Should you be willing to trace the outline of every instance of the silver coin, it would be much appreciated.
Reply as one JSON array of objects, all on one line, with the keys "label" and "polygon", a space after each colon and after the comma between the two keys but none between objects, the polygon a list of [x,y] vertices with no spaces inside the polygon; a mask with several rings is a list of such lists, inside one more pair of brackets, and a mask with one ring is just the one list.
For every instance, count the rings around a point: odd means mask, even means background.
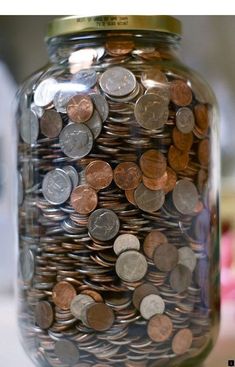
[{"label": "silver coin", "polygon": [[21,116],[20,125],[20,134],[23,141],[28,144],[35,144],[37,140],[39,132],[39,124],[37,116],[34,110],[26,109]]},{"label": "silver coin", "polygon": [[156,190],[154,191],[147,188],[141,183],[137,188],[135,191],[134,195],[135,201],[138,207],[142,210],[148,212],[154,212],[158,210],[163,206],[165,199],[165,194],[163,190]]},{"label": "silver coin", "polygon": [[168,105],[170,101],[170,89],[168,85],[161,85],[157,86],[148,88],[145,92],[145,94],[154,94],[158,96],[158,97],[162,99],[164,104]]},{"label": "silver coin", "polygon": [[167,84],[168,82],[167,78],[163,72],[156,68],[152,68],[146,70],[142,72],[141,77],[141,82],[146,89],[151,87],[155,87],[160,85],[163,86]]},{"label": "silver coin", "polygon": [[101,89],[102,89],[104,93],[106,93],[109,95],[118,97],[122,97],[129,94],[135,89],[136,85],[136,80],[135,76],[132,72],[125,68],[118,66],[114,66],[105,71],[101,76],[99,81]]},{"label": "silver coin", "polygon": [[194,115],[191,109],[190,109],[186,107],[183,107],[179,109],[176,114],[176,125],[179,130],[183,133],[189,133],[193,130],[195,123]]},{"label": "silver coin", "polygon": [[179,258],[178,263],[183,265],[190,269],[191,272],[193,272],[196,266],[197,260],[195,254],[191,248],[186,246],[179,248],[178,250],[178,254]]},{"label": "silver coin", "polygon": [[116,262],[116,266],[115,267],[117,275],[123,280],[129,282],[135,282],[141,280],[146,274],[148,267],[147,261],[144,255],[137,251],[133,250],[129,250],[120,254]]},{"label": "silver coin", "polygon": [[35,263],[33,252],[28,248],[24,248],[26,249],[21,250],[19,260],[20,267],[20,271],[22,278],[24,282],[30,282],[32,279],[34,275]]},{"label": "silver coin", "polygon": [[91,151],[93,144],[93,137],[92,133],[88,127],[84,124],[80,124],[70,123],[62,130],[59,137],[59,141],[61,149],[65,155],[71,158],[75,158],[79,159],[87,155]]},{"label": "silver coin", "polygon": [[84,123],[88,126],[92,133],[95,140],[100,134],[102,129],[102,121],[100,116],[96,109],[94,111],[91,118],[87,121]]},{"label": "silver coin", "polygon": [[45,107],[50,105],[53,101],[55,95],[58,90],[58,82],[53,78],[50,78],[43,80],[37,87],[34,93],[34,101],[37,106],[41,107]]},{"label": "silver coin", "polygon": [[90,94],[90,96],[103,122],[106,120],[109,114],[109,107],[108,103],[106,99],[103,95],[92,93],[94,94]]},{"label": "silver coin", "polygon": [[179,293],[185,291],[190,285],[192,281],[192,273],[189,269],[189,268],[181,264],[178,264],[172,271],[170,275],[170,279],[169,279],[172,289]]},{"label": "silver coin", "polygon": [[97,74],[95,70],[90,68],[86,69],[79,70],[76,74],[73,75],[72,82],[76,82],[78,84],[82,91],[88,90],[94,86],[96,84],[97,80]]},{"label": "silver coin", "polygon": [[194,212],[194,210],[198,201],[198,193],[196,187],[193,183],[186,179],[182,179],[177,182],[174,189],[173,190],[172,197],[174,205],[179,212],[186,215],[195,213]]},{"label": "silver coin", "polygon": [[69,101],[73,96],[77,94],[77,91],[73,90],[74,91],[66,91],[62,89],[58,90],[54,96],[53,101],[54,106],[57,111],[58,112],[62,113],[66,113],[66,106]]},{"label": "silver coin", "polygon": [[119,230],[120,226],[119,218],[118,217],[112,210],[108,209],[96,209],[90,216],[88,222],[88,226],[89,232],[91,236],[98,240],[103,241],[107,241],[115,237],[117,234]]},{"label": "silver coin", "polygon": [[137,101],[134,110],[136,120],[143,128],[151,130],[155,130],[160,128],[164,126],[168,119],[169,113],[168,107],[163,98],[156,94],[149,94],[142,95]]},{"label": "silver coin", "polygon": [[24,185],[22,176],[20,172],[18,172],[18,204],[19,206],[22,205],[24,198]]},{"label": "silver coin", "polygon": [[163,299],[158,295],[154,294],[149,294],[143,298],[140,304],[140,312],[143,318],[144,318],[147,320],[148,320],[153,316],[157,314],[163,314],[165,309],[165,303]]},{"label": "silver coin", "polygon": [[80,294],[73,298],[73,299],[70,306],[70,310],[73,316],[77,319],[82,320],[82,312],[84,308],[88,305],[95,302],[93,298],[88,295],[82,294]]},{"label": "silver coin", "polygon": [[80,355],[79,356],[79,351],[75,344],[71,341],[67,340],[57,340],[55,343],[55,348],[54,350],[55,354],[59,359],[61,363],[71,366],[78,362]]},{"label": "silver coin", "polygon": [[126,234],[122,234],[118,236],[115,240],[113,247],[113,249],[116,255],[118,255],[122,252],[126,251],[127,250],[137,250],[137,252],[140,248],[140,242],[137,236],[128,233]]},{"label": "silver coin", "polygon": [[72,184],[70,179],[69,177],[62,169],[56,168],[56,169],[49,171],[44,177],[42,184],[42,192],[44,197],[48,202],[52,204],[57,205],[64,203],[69,197],[71,193],[72,188]]},{"label": "silver coin", "polygon": [[67,165],[69,166],[65,166],[61,169],[68,174],[71,180],[73,188],[76,188],[74,187],[78,186],[79,182],[79,176],[77,171],[73,166]]}]

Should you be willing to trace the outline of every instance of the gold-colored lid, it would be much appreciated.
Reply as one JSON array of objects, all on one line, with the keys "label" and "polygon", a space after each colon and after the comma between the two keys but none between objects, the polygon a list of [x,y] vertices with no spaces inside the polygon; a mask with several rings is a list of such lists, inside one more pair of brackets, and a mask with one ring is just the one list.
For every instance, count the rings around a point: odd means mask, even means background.
[{"label": "gold-colored lid", "polygon": [[72,16],[60,18],[56,18],[49,24],[48,29],[47,38],[63,35],[85,32],[90,32],[108,30],[146,30],[157,31],[181,35],[181,22],[177,19],[171,16],[161,16],[117,15],[105,15],[103,16],[98,16],[84,17]]}]

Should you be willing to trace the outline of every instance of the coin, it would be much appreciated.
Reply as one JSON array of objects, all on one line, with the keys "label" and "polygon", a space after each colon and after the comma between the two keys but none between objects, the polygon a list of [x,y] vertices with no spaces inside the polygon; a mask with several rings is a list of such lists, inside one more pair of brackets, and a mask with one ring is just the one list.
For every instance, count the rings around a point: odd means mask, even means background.
[{"label": "coin", "polygon": [[100,94],[98,94],[92,93],[94,94],[90,94],[90,96],[96,109],[98,112],[103,122],[108,118],[109,112],[109,106],[104,96]]},{"label": "coin", "polygon": [[97,74],[95,70],[96,69],[88,68],[86,69],[82,69],[73,75],[72,81],[77,83],[79,86],[80,90],[85,91],[85,90],[89,90],[91,88],[96,84],[97,80]]},{"label": "coin", "polygon": [[102,298],[101,294],[96,291],[90,289],[86,289],[82,291],[81,294],[82,295],[87,295],[91,297],[92,297],[95,302],[104,302],[103,298]]},{"label": "coin", "polygon": [[33,110],[25,109],[21,117],[20,124],[20,135],[23,141],[27,144],[35,144],[37,141],[38,136],[39,132],[39,126],[38,119],[36,114]]},{"label": "coin", "polygon": [[63,166],[63,168],[62,168],[64,172],[68,175],[72,183],[72,187],[74,188],[78,185],[79,181],[79,176],[77,171],[73,166],[67,165],[69,166]]},{"label": "coin", "polygon": [[190,88],[187,84],[187,83],[181,80],[173,80],[170,84],[170,89],[171,99],[176,105],[181,106],[185,106],[189,105],[192,101],[192,92]]},{"label": "coin", "polygon": [[67,104],[72,97],[76,95],[76,90],[69,90],[59,89],[54,96],[53,101],[54,106],[57,112],[64,113],[65,115],[66,111],[66,108]]},{"label": "coin", "polygon": [[79,159],[87,155],[91,151],[93,143],[93,137],[92,133],[88,127],[83,124],[77,124],[71,123],[66,126],[61,132],[59,136],[59,141],[61,149],[65,155],[71,158],[75,158]]},{"label": "coin", "polygon": [[194,108],[195,117],[197,126],[204,131],[207,131],[209,124],[209,118],[207,106],[205,104],[199,103]]},{"label": "coin", "polygon": [[114,180],[117,186],[122,189],[124,190],[135,189],[139,184],[141,182],[142,176],[141,172],[137,164],[133,162],[123,162],[119,164],[115,167],[114,174]]},{"label": "coin", "polygon": [[42,184],[42,192],[44,197],[49,203],[57,205],[64,203],[69,197],[72,189],[72,184],[70,179],[68,176],[62,169],[57,168],[55,169],[50,171],[44,176]]},{"label": "coin", "polygon": [[133,189],[129,190],[125,190],[125,195],[128,201],[129,202],[133,205],[136,206],[136,203],[134,198],[134,194],[135,190]]},{"label": "coin", "polygon": [[192,344],[193,336],[191,330],[186,328],[178,331],[175,335],[172,341],[172,348],[173,352],[177,355],[182,355],[186,353],[190,348]]},{"label": "coin", "polygon": [[81,123],[88,121],[91,117],[93,113],[93,103],[91,99],[88,95],[75,95],[68,101],[66,109],[67,111],[68,116],[72,122]]},{"label": "coin", "polygon": [[40,120],[40,125],[41,133],[47,137],[49,138],[53,138],[57,137],[60,133],[63,124],[62,119],[59,113],[54,110],[46,110],[42,116]]},{"label": "coin", "polygon": [[73,298],[70,304],[70,309],[71,313],[76,319],[81,320],[82,318],[82,311],[90,304],[95,302],[93,298],[89,295],[85,294],[79,294]]},{"label": "coin", "polygon": [[177,181],[177,176],[175,172],[169,167],[166,168],[167,175],[167,179],[166,183],[163,188],[163,189],[165,193],[166,194],[174,189],[175,186]]},{"label": "coin", "polygon": [[170,276],[170,284],[173,290],[174,290],[178,293],[180,293],[184,291],[190,286],[192,279],[192,274],[190,270],[185,266],[181,264],[179,264],[171,271]]},{"label": "coin", "polygon": [[161,152],[154,149],[150,149],[141,155],[140,160],[140,166],[143,173],[146,177],[153,178],[159,178],[163,176],[166,170],[166,159],[164,155]]},{"label": "coin", "polygon": [[133,250],[127,250],[129,251],[122,252],[119,256],[116,262],[115,266],[117,275],[123,280],[129,282],[135,282],[140,280],[145,276],[148,267],[147,262],[145,258],[142,254],[137,251]]},{"label": "coin", "polygon": [[146,256],[151,259],[153,258],[154,252],[157,247],[168,243],[168,241],[167,237],[163,233],[158,230],[153,230],[145,237],[143,246],[143,250]]},{"label": "coin", "polygon": [[140,242],[137,236],[134,236],[136,235],[125,233],[127,234],[122,234],[117,237],[114,242],[113,249],[116,255],[118,255],[122,252],[128,250],[137,250],[137,252],[140,248]]},{"label": "coin", "polygon": [[176,114],[176,125],[179,130],[180,131],[185,134],[191,133],[193,129],[195,124],[195,121],[193,113],[190,108],[185,107],[183,107],[179,109]]},{"label": "coin", "polygon": [[170,89],[168,84],[158,84],[157,86],[151,87],[146,90],[145,94],[154,94],[158,95],[158,97],[162,99],[163,103],[166,105],[168,105],[170,101]]},{"label": "coin", "polygon": [[76,295],[76,291],[74,287],[69,283],[65,281],[59,281],[54,287],[52,291],[52,299],[56,306],[57,306],[63,310],[68,310],[73,299]]},{"label": "coin", "polygon": [[89,216],[88,225],[88,229],[91,236],[98,240],[102,241],[106,241],[110,240],[116,236],[119,231],[120,223],[117,215],[112,210],[108,209],[97,209]]},{"label": "coin", "polygon": [[178,251],[179,258],[178,263],[183,265],[189,268],[190,271],[193,272],[196,266],[196,261],[197,263],[196,257],[194,253],[190,247],[184,246],[185,247],[181,247]]},{"label": "coin", "polygon": [[162,298],[158,295],[154,294],[149,294],[143,298],[140,304],[140,312],[143,318],[147,320],[148,320],[153,316],[159,314],[163,314],[163,313],[165,309],[165,303]]},{"label": "coin", "polygon": [[53,78],[47,78],[49,79],[45,79],[38,84],[34,93],[34,101],[37,106],[42,107],[46,107],[52,104],[55,95],[59,88],[59,85],[57,81]]},{"label": "coin", "polygon": [[53,324],[54,318],[54,314],[53,309],[50,303],[46,301],[41,301],[39,302],[38,302],[35,308],[35,320],[38,326],[42,329],[48,329]]},{"label": "coin", "polygon": [[207,166],[208,166],[210,159],[210,144],[208,139],[204,139],[199,143],[198,150],[198,159],[201,165],[206,167]]},{"label": "coin", "polygon": [[127,69],[119,66],[113,66],[115,67],[111,67],[104,72],[101,76],[99,80],[100,86],[104,93],[106,93],[111,96],[117,97],[121,97],[125,96],[129,94],[135,89],[136,85],[136,79],[133,73]]},{"label": "coin", "polygon": [[136,287],[133,293],[133,297],[132,301],[134,306],[139,310],[142,299],[146,296],[150,294],[159,294],[158,290],[157,289],[153,284],[149,283],[144,283],[137,287]]},{"label": "coin", "polygon": [[134,47],[135,46],[133,41],[123,40],[108,40],[105,44],[105,46],[107,53],[113,56],[121,56],[129,54],[133,49]]},{"label": "coin", "polygon": [[22,205],[24,198],[24,185],[22,176],[20,172],[18,172],[18,188],[17,192],[18,196],[18,201],[17,201],[19,206]]},{"label": "coin", "polygon": [[80,214],[88,214],[92,212],[96,207],[98,202],[98,198],[95,190],[90,187],[87,185],[80,185],[73,189],[73,190],[71,194],[71,205],[75,210],[77,212]]},{"label": "coin", "polygon": [[92,133],[95,140],[100,134],[102,129],[102,122],[101,118],[99,114],[95,109],[91,117],[87,122],[86,120],[86,126],[88,126]]},{"label": "coin", "polygon": [[171,145],[168,151],[168,160],[169,164],[173,170],[178,171],[182,171],[187,168],[189,160],[189,155],[187,151],[181,151],[173,146],[174,145]]},{"label": "coin", "polygon": [[105,188],[109,186],[111,184],[113,177],[113,172],[111,167],[106,161],[98,160],[97,161],[93,161],[86,167],[85,171],[85,175],[87,184],[88,184],[96,190],[100,190]]},{"label": "coin", "polygon": [[150,130],[155,130],[163,127],[165,123],[166,123],[168,119],[169,111],[167,106],[164,102],[164,100],[160,95],[152,94],[148,93],[140,97],[137,101],[135,105],[134,112],[136,120],[143,128]]},{"label": "coin", "polygon": [[143,185],[144,184],[140,184],[137,188],[134,194],[135,201],[138,207],[142,210],[148,212],[154,212],[158,210],[163,206],[165,199],[165,195],[163,190],[158,190],[156,191],[150,190]]},{"label": "coin", "polygon": [[165,186],[167,181],[168,175],[166,170],[162,177],[158,178],[151,178],[144,176],[143,177],[143,182],[144,186],[151,190],[157,190],[164,189]]},{"label": "coin", "polygon": [[182,133],[176,126],[173,130],[172,134],[173,142],[176,148],[182,151],[188,151],[191,149],[193,142],[193,134],[192,132],[186,133]]},{"label": "coin", "polygon": [[156,266],[159,270],[167,272],[172,270],[177,265],[179,256],[178,255],[178,251],[176,247],[168,243],[167,243],[156,247],[155,252],[154,250],[154,255],[153,259]]},{"label": "coin", "polygon": [[115,317],[112,308],[108,306],[104,303],[93,303],[88,306],[86,311],[86,315],[87,323],[91,328],[97,331],[105,331],[111,328],[114,322]]},{"label": "coin", "polygon": [[147,331],[149,338],[155,342],[163,342],[169,339],[172,333],[173,329],[173,324],[171,320],[168,316],[164,315],[155,315],[149,320],[147,328]]},{"label": "coin", "polygon": [[177,182],[175,187],[173,191],[172,197],[174,205],[179,212],[185,215],[192,214],[194,214],[193,213],[198,201],[198,193],[196,188],[194,184],[188,180],[186,179],[182,179]]},{"label": "coin", "polygon": [[55,350],[54,348],[55,354],[63,364],[69,365],[71,366],[78,362],[80,355],[79,356],[79,351],[74,342],[73,342],[69,340],[57,340],[55,343]]},{"label": "coin", "polygon": [[152,67],[142,72],[141,77],[141,82],[147,90],[147,88],[149,88],[157,86],[166,84],[168,82],[167,78],[163,72],[157,68],[156,67]]},{"label": "coin", "polygon": [[20,253],[19,262],[21,275],[23,279],[24,282],[30,282],[32,279],[34,275],[35,264],[33,252],[28,248],[24,248]]}]

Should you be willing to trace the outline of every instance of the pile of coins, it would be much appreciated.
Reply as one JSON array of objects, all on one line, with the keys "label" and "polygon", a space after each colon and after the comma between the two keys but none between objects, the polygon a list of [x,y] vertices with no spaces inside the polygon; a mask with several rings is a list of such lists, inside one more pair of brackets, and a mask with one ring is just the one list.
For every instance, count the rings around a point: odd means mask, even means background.
[{"label": "pile of coins", "polygon": [[[19,282],[19,318],[22,337],[32,359],[39,366],[107,367],[112,366],[135,367],[174,366],[202,351],[210,340],[209,258],[211,250],[208,170],[210,161],[210,106],[198,100],[187,79],[170,71],[165,62],[168,56],[153,47],[139,48],[131,41],[118,41],[114,39],[99,47],[78,49],[70,58],[69,70],[58,68],[36,77],[31,93],[23,88],[20,101],[19,182],[19,225],[20,229]],[[92,57],[91,65],[82,68],[75,61],[77,54]]]}]

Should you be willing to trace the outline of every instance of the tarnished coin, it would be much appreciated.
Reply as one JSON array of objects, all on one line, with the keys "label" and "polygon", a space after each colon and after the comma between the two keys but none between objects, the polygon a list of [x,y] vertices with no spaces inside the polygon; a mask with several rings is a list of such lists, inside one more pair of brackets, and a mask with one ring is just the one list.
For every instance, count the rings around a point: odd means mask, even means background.
[{"label": "tarnished coin", "polygon": [[50,203],[53,204],[58,205],[64,203],[69,197],[72,189],[72,185],[71,181],[69,177],[62,169],[57,168],[55,169],[50,171],[44,176],[42,184],[42,190],[44,198]]},{"label": "tarnished coin", "polygon": [[93,144],[93,137],[92,133],[88,127],[84,124],[77,124],[71,123],[66,126],[61,132],[59,137],[59,141],[61,149],[65,155],[71,158],[75,158],[79,159],[87,155],[91,151]]},{"label": "tarnished coin", "polygon": [[136,235],[125,233],[127,234],[122,234],[117,237],[114,242],[113,249],[116,254],[117,255],[118,255],[122,252],[128,250],[137,250],[137,252],[140,248],[140,242],[137,236],[134,236]]},{"label": "tarnished coin", "polygon": [[37,106],[42,107],[46,107],[52,104],[55,95],[59,88],[59,85],[57,81],[53,78],[49,78],[44,80],[36,87],[36,89],[34,93],[34,101]]},{"label": "tarnished coin", "polygon": [[125,195],[129,203],[130,203],[135,206],[137,206],[136,202],[135,201],[134,195],[135,189],[130,189],[132,190],[125,190]]},{"label": "tarnished coin", "polygon": [[179,212],[184,215],[193,214],[195,208],[199,199],[197,190],[194,184],[188,180],[186,179],[182,179],[177,182],[175,187],[173,191],[172,197],[174,205]]},{"label": "tarnished coin", "polygon": [[201,165],[206,167],[207,166],[208,166],[210,159],[210,144],[208,139],[204,139],[199,143],[198,150],[198,159]]},{"label": "tarnished coin", "polygon": [[28,248],[23,248],[25,249],[21,250],[19,260],[20,271],[22,278],[24,282],[30,282],[32,279],[34,275],[35,264],[33,252]]},{"label": "tarnished coin", "polygon": [[157,288],[152,284],[150,283],[144,283],[137,287],[136,287],[133,293],[133,297],[132,301],[134,305],[138,310],[140,307],[141,302],[144,297],[151,294],[159,294],[159,292]]},{"label": "tarnished coin", "polygon": [[88,225],[88,229],[91,236],[98,240],[102,241],[106,241],[110,240],[116,236],[119,231],[120,224],[118,216],[112,210],[108,209],[97,209],[89,216]]},{"label": "tarnished coin", "polygon": [[158,230],[153,230],[146,236],[144,241],[143,248],[145,254],[148,258],[152,259],[156,248],[161,245],[167,244],[168,242],[168,240],[164,233],[163,233]]},{"label": "tarnished coin", "polygon": [[107,118],[109,114],[109,107],[108,103],[103,95],[97,94],[93,93],[95,94],[90,94],[90,96],[96,109],[98,112],[103,122],[106,121]]},{"label": "tarnished coin", "polygon": [[134,195],[135,201],[138,207],[142,210],[148,212],[154,212],[158,210],[163,206],[165,199],[165,195],[163,190],[159,190],[155,191],[147,189],[143,184],[140,184],[135,191]]},{"label": "tarnished coin", "polygon": [[67,113],[71,121],[78,123],[82,123],[88,121],[91,117],[93,113],[93,103],[91,99],[88,95],[75,95],[68,101],[66,109],[67,109]]},{"label": "tarnished coin", "polygon": [[169,339],[172,333],[173,329],[173,324],[171,320],[168,316],[164,315],[155,315],[149,320],[147,328],[147,331],[149,338],[155,342],[163,342]]},{"label": "tarnished coin", "polygon": [[192,281],[192,272],[185,266],[181,264],[179,264],[171,271],[170,276],[170,284],[173,290],[174,290],[178,293],[185,291],[190,285]]},{"label": "tarnished coin", "polygon": [[72,187],[75,188],[77,185],[78,187],[79,181],[79,176],[77,171],[73,166],[69,165],[67,166],[63,166],[62,170],[68,175],[72,183]]},{"label": "tarnished coin", "polygon": [[21,116],[20,125],[20,135],[23,141],[27,144],[35,144],[37,140],[39,132],[39,126],[38,119],[36,114],[33,110],[25,109]]},{"label": "tarnished coin", "polygon": [[178,250],[179,260],[178,258],[178,263],[183,265],[189,268],[191,272],[193,272],[196,266],[197,259],[196,258],[195,254],[191,248],[186,246],[182,247]]},{"label": "tarnished coin", "polygon": [[38,302],[35,308],[35,320],[38,326],[42,329],[47,329],[53,324],[54,318],[54,312],[52,307],[50,303],[46,301],[41,301],[39,302]]},{"label": "tarnished coin", "polygon": [[148,320],[153,316],[159,314],[163,314],[163,313],[165,309],[165,303],[163,299],[159,295],[153,294],[149,294],[143,298],[140,304],[140,312],[143,318],[147,320]]},{"label": "tarnished coin", "polygon": [[195,117],[196,121],[196,125],[201,129],[204,131],[207,131],[209,124],[209,120],[208,109],[206,105],[201,103],[198,103],[194,108]]},{"label": "tarnished coin", "polygon": [[82,318],[82,311],[90,304],[95,302],[93,298],[89,295],[83,294],[79,294],[73,298],[70,304],[70,309],[71,313],[76,319],[81,320]]},{"label": "tarnished coin", "polygon": [[158,95],[158,97],[162,99],[163,103],[166,105],[168,105],[170,101],[170,91],[169,84],[158,84],[157,86],[151,87],[146,90],[145,94],[154,94]]},{"label": "tarnished coin", "polygon": [[168,160],[169,164],[173,170],[178,171],[182,171],[187,168],[189,160],[189,155],[187,151],[182,151],[171,145],[168,151]]},{"label": "tarnished coin", "polygon": [[164,126],[168,119],[169,111],[167,106],[163,98],[158,95],[149,93],[140,97],[137,101],[135,105],[134,112],[136,120],[143,128],[150,130],[155,130],[160,128]]},{"label": "tarnished coin", "polygon": [[68,310],[72,301],[76,295],[76,291],[74,287],[69,283],[65,281],[59,281],[54,287],[52,291],[52,299],[56,306],[57,306],[63,310]]},{"label": "tarnished coin", "polygon": [[167,180],[163,188],[163,189],[165,193],[166,194],[174,189],[175,186],[177,181],[177,176],[174,170],[169,167],[166,168],[167,176]]},{"label": "tarnished coin", "polygon": [[136,85],[136,80],[135,76],[132,72],[125,68],[118,66],[113,66],[115,67],[111,67],[104,72],[101,76],[99,81],[101,89],[102,89],[104,93],[106,93],[111,96],[117,97],[121,97],[125,96],[129,94],[135,89]]},{"label": "tarnished coin", "polygon": [[88,305],[86,311],[86,317],[88,326],[97,331],[103,331],[107,330],[111,328],[114,322],[115,317],[112,308],[108,306],[104,303],[95,303]]},{"label": "tarnished coin", "polygon": [[190,329],[186,329],[186,328],[178,331],[175,335],[172,341],[172,348],[173,352],[177,355],[181,355],[187,353],[190,348],[192,344],[193,336],[193,335]]},{"label": "tarnished coin", "polygon": [[64,340],[57,340],[55,343],[55,348],[54,350],[55,354],[59,359],[61,363],[71,366],[78,362],[80,356],[79,351],[74,342],[71,342],[73,341],[62,339]]},{"label": "tarnished coin", "polygon": [[59,113],[54,110],[46,110],[40,120],[40,125],[41,133],[47,137],[49,138],[53,138],[57,137],[60,133],[63,124],[62,119]]},{"label": "tarnished coin", "polygon": [[175,268],[176,264],[177,266],[179,256],[178,255],[178,251],[176,247],[168,243],[164,244],[156,247],[155,251],[154,252],[154,257],[153,259],[156,266],[159,270],[167,272],[170,271]]},{"label": "tarnished coin", "polygon": [[73,75],[72,82],[79,84],[80,90],[84,91],[88,90],[94,86],[96,84],[97,80],[97,74],[95,70],[96,69],[88,68],[87,69],[83,69],[78,71],[78,72]]},{"label": "tarnished coin", "polygon": [[86,120],[86,126],[88,126],[92,133],[95,140],[100,134],[102,129],[102,121],[100,116],[96,109],[94,111],[91,117],[87,122]]},{"label": "tarnished coin", "polygon": [[120,278],[125,281],[130,282],[135,282],[140,280],[145,276],[148,267],[146,259],[143,254],[137,251],[133,250],[129,250],[120,254],[116,262],[116,272],[119,277]]},{"label": "tarnished coin", "polygon": [[111,39],[113,40],[109,40],[105,43],[105,47],[108,54],[112,56],[121,56],[129,54],[133,49],[134,49],[135,45],[133,41],[125,40],[115,40]]},{"label": "tarnished coin", "polygon": [[99,160],[91,162],[86,168],[85,171],[85,176],[87,184],[88,184],[96,190],[100,190],[105,188],[109,186],[111,184],[113,177],[113,172],[111,166],[107,162],[100,160]]},{"label": "tarnished coin", "polygon": [[166,159],[164,155],[159,151],[154,149],[150,149],[141,155],[140,160],[140,166],[143,173],[146,177],[153,178],[159,178],[163,176],[166,170]]},{"label": "tarnished coin", "polygon": [[170,83],[170,89],[171,99],[176,105],[181,106],[185,106],[189,105],[192,101],[192,92],[190,88],[187,84],[187,83],[181,80],[175,80]]},{"label": "tarnished coin", "polygon": [[168,175],[166,170],[165,173],[159,178],[151,178],[144,176],[143,177],[143,184],[148,188],[151,190],[157,190],[164,189],[165,186],[167,181]]},{"label": "tarnished coin", "polygon": [[133,189],[134,189],[138,186],[142,179],[142,175],[140,170],[137,164],[133,162],[123,162],[119,164],[118,164],[114,171],[114,180],[117,186],[124,190]]},{"label": "tarnished coin", "polygon": [[163,72],[157,68],[156,67],[152,67],[142,72],[141,77],[141,82],[147,90],[147,88],[155,87],[157,86],[166,84],[168,82],[167,78]]},{"label": "tarnished coin", "polygon": [[182,151],[188,151],[191,149],[193,142],[193,134],[192,132],[186,133],[182,133],[176,126],[173,130],[172,134],[173,142],[176,148]]},{"label": "tarnished coin", "polygon": [[89,186],[87,185],[80,185],[73,189],[72,193],[71,194],[71,205],[75,210],[77,212],[80,214],[88,214],[92,212],[96,207],[98,202],[98,198],[95,190]]},{"label": "tarnished coin", "polygon": [[193,113],[190,108],[185,107],[183,107],[179,109],[176,114],[176,125],[179,130],[180,131],[185,134],[192,132],[195,124],[194,114]]}]

